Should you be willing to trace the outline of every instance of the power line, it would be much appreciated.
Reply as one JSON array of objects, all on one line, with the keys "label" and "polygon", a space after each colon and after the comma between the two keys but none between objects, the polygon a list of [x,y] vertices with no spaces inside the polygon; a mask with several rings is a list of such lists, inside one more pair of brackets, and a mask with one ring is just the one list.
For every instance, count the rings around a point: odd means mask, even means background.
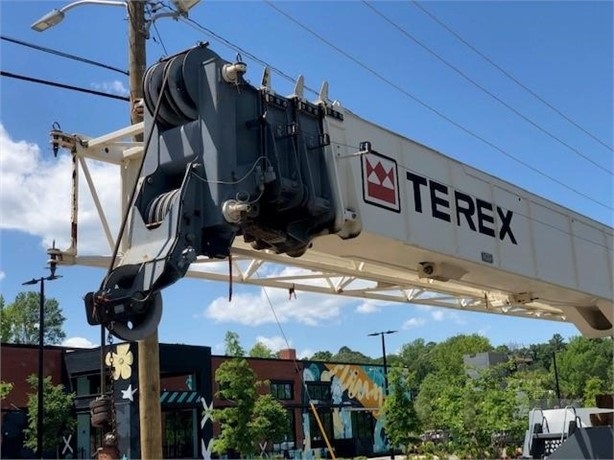
[{"label": "power line", "polygon": [[558,142],[590,163],[609,174],[613,174],[610,170],[601,165],[582,152],[553,134],[512,106],[482,85],[477,82],[457,67],[442,57],[437,53],[416,38],[404,28],[396,23],[378,10],[372,5],[365,0],[362,0],[363,4],[399,31],[407,38],[411,40],[458,74],[463,78],[494,99],[515,114],[552,139]]},{"label": "power line", "polygon": [[[265,67],[267,67],[285,79],[293,83],[296,83],[296,79],[279,69],[271,65],[265,61],[255,56],[255,55],[233,43],[192,19],[181,16],[179,19],[192,27],[197,29],[212,38],[236,51],[242,55],[246,56],[256,62]],[[305,85],[304,89],[316,95],[320,94],[316,90]]]},{"label": "power line", "polygon": [[60,51],[44,47],[13,38],[2,35],[0,38],[3,40],[16,44],[34,49],[51,54],[78,61],[84,63],[89,64],[100,67],[120,73],[128,76],[130,72],[109,65]]},{"label": "power line", "polygon": [[389,80],[378,72],[343,50],[312,30],[290,15],[273,4],[268,0],[264,0],[265,3],[295,24],[362,68],[390,86],[416,102],[425,108],[434,113],[466,133],[498,151],[504,155],[529,169],[571,191],[609,210],[614,210],[613,207],[590,196],[547,174],[535,167],[516,157],[497,145],[480,136],[436,109],[398,85]]},{"label": "power line", "polygon": [[426,9],[415,0],[411,0],[413,4],[450,33],[479,56],[498,70],[510,79],[520,87],[526,91],[556,113],[610,151],[614,151],[612,147],[594,135],[557,108],[548,102],[524,84],[512,74],[499,65],[466,40],[460,35],[431,12]]},{"label": "power line", "polygon": [[80,87],[49,81],[21,75],[3,71],[0,70],[0,76],[3,76],[31,82],[55,87],[91,94],[125,101],[129,101],[129,97],[121,96],[102,92]]}]

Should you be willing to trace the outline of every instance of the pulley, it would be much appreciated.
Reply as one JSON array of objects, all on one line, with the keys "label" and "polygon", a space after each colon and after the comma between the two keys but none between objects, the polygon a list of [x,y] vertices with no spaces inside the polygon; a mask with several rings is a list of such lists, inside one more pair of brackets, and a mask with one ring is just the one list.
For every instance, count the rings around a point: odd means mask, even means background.
[{"label": "pulley", "polygon": [[159,102],[156,123],[163,128],[172,128],[197,119],[199,114],[197,106],[199,99],[199,65],[213,57],[213,54],[204,43],[187,51],[163,60],[152,66],[146,71],[143,82],[144,101],[150,113],[156,113],[156,106]]}]

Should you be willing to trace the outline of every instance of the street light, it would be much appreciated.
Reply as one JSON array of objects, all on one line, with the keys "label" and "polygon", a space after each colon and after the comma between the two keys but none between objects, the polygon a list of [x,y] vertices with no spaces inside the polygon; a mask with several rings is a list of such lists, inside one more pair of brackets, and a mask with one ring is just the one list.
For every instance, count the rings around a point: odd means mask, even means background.
[{"label": "street light", "polygon": [[393,330],[389,330],[387,331],[376,332],[368,334],[368,336],[381,336],[382,352],[383,356],[384,378],[384,396],[388,396],[388,387],[387,366],[387,362],[385,344],[385,340],[384,336],[398,332],[399,331]]},{"label": "street light", "polygon": [[[385,343],[385,335],[393,334],[399,331],[393,330],[389,330],[387,331],[383,331],[366,334],[369,336],[381,336],[382,352],[383,357],[384,377],[384,399],[388,394],[388,380],[387,363]],[[392,445],[390,443],[390,458],[394,460],[394,454]]]},{"label": "street light", "polygon": [[93,4],[115,6],[121,6],[126,7],[126,1],[112,0],[78,0],[59,9],[55,9],[46,14],[34,23],[32,24],[31,28],[36,31],[42,32],[58,24],[64,19],[66,11],[84,4]]},{"label": "street light", "polygon": [[34,285],[40,282],[39,305],[39,327],[38,350],[38,385],[37,406],[38,410],[37,417],[37,458],[43,458],[43,416],[44,408],[43,404],[44,400],[43,391],[43,377],[44,369],[43,362],[44,340],[44,321],[45,317],[44,310],[44,284],[45,280],[50,281],[60,278],[61,276],[55,274],[57,262],[52,254],[51,260],[49,261],[51,274],[48,277],[34,278],[21,284],[24,285]]},{"label": "street light", "polygon": [[[42,32],[60,23],[64,19],[66,11],[85,4],[90,4],[112,6],[118,6],[128,8],[128,0],[78,0],[59,9],[55,9],[51,11],[32,24],[31,28],[36,31]],[[161,17],[172,17],[176,19],[180,16],[187,17],[189,10],[201,1],[199,0],[171,0],[176,9],[176,12],[170,13],[157,13],[152,16],[145,26],[145,30],[148,31],[151,24],[157,19]]]}]

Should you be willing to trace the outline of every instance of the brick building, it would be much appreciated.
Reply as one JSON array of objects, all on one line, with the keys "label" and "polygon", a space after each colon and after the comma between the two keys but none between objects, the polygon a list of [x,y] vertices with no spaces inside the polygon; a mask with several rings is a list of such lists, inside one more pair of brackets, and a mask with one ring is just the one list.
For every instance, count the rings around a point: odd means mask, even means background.
[{"label": "brick building", "polygon": [[[296,458],[313,458],[326,456],[325,441],[313,412],[314,408],[337,457],[363,456],[388,452],[379,410],[383,400],[384,375],[382,366],[297,360],[294,350],[281,350],[279,359],[246,358],[259,380],[269,382],[258,391],[272,393],[288,410],[288,425],[283,439],[274,440],[260,447],[269,453],[273,452]],[[69,443],[73,458],[90,458],[101,440],[101,431],[90,426],[89,403],[100,394],[100,375],[101,359],[114,364],[115,372],[107,374],[106,388],[113,391],[120,451],[131,459],[139,457],[138,356],[136,343],[121,343],[106,349],[102,357],[99,349],[74,349],[59,347],[46,347],[44,358],[45,375],[51,375],[54,384],[63,383],[68,390],[76,393],[75,404],[77,428]],[[219,427],[211,421],[211,410],[225,407],[232,403],[215,397],[218,388],[214,378],[216,369],[230,357],[211,355],[209,347],[168,344],[160,344],[160,370],[163,452],[165,458],[211,458],[212,441],[219,432]],[[22,440],[17,421],[23,423],[28,393],[33,392],[25,382],[26,377],[37,372],[37,346],[4,344],[0,347],[2,381],[14,383],[14,388],[2,404],[3,435],[2,440],[2,457],[18,458]],[[15,427],[7,435],[4,428],[7,420]]]}]

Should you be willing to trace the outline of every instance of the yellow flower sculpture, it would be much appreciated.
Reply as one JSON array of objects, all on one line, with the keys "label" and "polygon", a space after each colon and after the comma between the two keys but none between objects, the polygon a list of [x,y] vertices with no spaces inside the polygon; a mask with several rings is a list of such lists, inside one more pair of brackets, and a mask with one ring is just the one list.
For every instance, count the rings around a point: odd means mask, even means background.
[{"label": "yellow flower sculpture", "polygon": [[106,365],[112,367],[112,375],[114,380],[125,379],[129,379],[132,374],[131,366],[133,362],[133,355],[131,350],[130,352],[130,344],[126,343],[117,345],[116,352],[109,352],[106,354],[105,361]]}]

